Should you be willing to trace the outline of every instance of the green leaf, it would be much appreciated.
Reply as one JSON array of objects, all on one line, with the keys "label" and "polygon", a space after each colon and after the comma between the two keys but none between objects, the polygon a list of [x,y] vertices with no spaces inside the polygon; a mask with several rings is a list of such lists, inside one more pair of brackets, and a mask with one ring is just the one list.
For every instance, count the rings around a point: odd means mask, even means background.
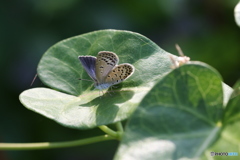
[{"label": "green leaf", "polygon": [[[157,45],[147,38],[137,33],[127,31],[111,30],[103,30],[85,34],[67,39],[60,42],[51,47],[43,56],[38,66],[38,76],[44,84],[55,90],[37,88],[25,91],[20,95],[20,99],[24,106],[45,116],[52,119],[65,126],[82,129],[92,128],[101,125],[113,123],[128,118],[155,83],[167,73],[171,70],[172,63],[169,57],[170,54],[161,49]],[[92,83],[88,81],[78,80],[79,78],[90,79],[86,72],[81,65],[78,58],[79,55],[89,55],[96,56],[99,51],[111,51],[116,53],[119,57],[120,63],[129,63],[135,66],[135,72],[130,78],[118,85],[115,90],[105,94],[94,89]],[[59,100],[59,97],[65,97],[64,100]],[[73,95],[75,97],[73,102]]]},{"label": "green leaf", "polygon": [[[129,63],[134,65],[136,69],[135,72],[126,82],[122,83],[123,87],[138,87],[143,85],[143,87],[150,85],[165,73],[170,71],[171,61],[170,63],[169,54],[164,51],[151,41],[145,37],[139,34],[133,32],[113,30],[103,30],[85,34],[67,39],[60,42],[51,47],[43,56],[38,66],[38,75],[43,83],[50,87],[69,94],[77,96],[91,92],[89,88],[92,83],[87,81],[79,81],[79,78],[90,79],[81,65],[78,58],[79,55],[89,55],[96,56],[99,51],[111,51],[116,53],[119,57],[120,63]],[[98,97],[99,93],[95,96]]]},{"label": "green leaf", "polygon": [[234,84],[233,88],[234,90],[231,96],[231,98],[233,98],[239,95],[240,95],[240,79]]},{"label": "green leaf", "polygon": [[[216,141],[210,148],[206,150],[204,155],[202,159],[211,159],[208,157],[212,157],[210,155],[211,152],[219,153],[226,152],[234,152],[238,153],[238,156],[233,156],[230,158],[231,157],[227,157],[232,160],[239,160],[239,154],[240,134],[240,106],[240,95],[239,95],[229,100],[229,101],[224,112],[223,127],[222,131],[219,137]],[[226,156],[214,156],[214,160],[223,160],[227,159]],[[237,89],[239,85],[238,81],[235,86],[235,89]]]},{"label": "green leaf", "polygon": [[[239,144],[233,142],[230,140],[229,142],[229,135],[226,137],[221,135],[218,140],[214,143],[214,145],[210,147],[210,148],[206,150],[201,158],[201,160],[212,160],[210,159],[217,160],[239,160]],[[238,156],[220,156],[211,156],[211,152],[219,153],[234,152],[238,153]],[[240,124],[238,123],[237,125],[237,122],[235,127],[239,127]]]},{"label": "green leaf", "polygon": [[131,117],[126,127],[126,130],[115,158],[116,160],[125,159],[137,160],[174,159],[193,159],[199,157],[208,146],[215,140],[219,133],[220,129],[220,125],[219,124],[222,118],[223,110],[223,94],[221,78],[217,71],[211,67],[205,64],[196,62],[190,64],[184,65],[174,70],[159,81],[145,97]]},{"label": "green leaf", "polygon": [[223,102],[224,106],[226,106],[230,98],[232,97],[234,90],[226,84],[224,83],[222,83],[223,91]]},{"label": "green leaf", "polygon": [[226,107],[224,117],[224,122],[227,126],[228,123],[232,123],[237,121],[240,120],[240,93],[239,95],[240,87],[240,81],[239,82],[238,80],[234,86],[234,92],[232,93],[232,97],[229,101]]},{"label": "green leaf", "polygon": [[[240,81],[237,81],[235,85],[234,86],[234,91],[232,95],[234,95],[232,99],[230,99],[225,110],[224,115],[224,121],[223,119],[224,125],[224,129],[222,133],[221,138],[228,142],[228,144],[230,144],[234,146],[239,146],[240,142],[240,102],[240,96],[239,92],[240,88]],[[236,147],[235,152],[239,152],[238,147]],[[228,151],[231,152],[233,152],[233,150]],[[233,147],[230,148],[233,149]]]},{"label": "green leaf", "polygon": [[240,27],[240,2],[235,6],[234,11],[234,16],[236,24]]}]

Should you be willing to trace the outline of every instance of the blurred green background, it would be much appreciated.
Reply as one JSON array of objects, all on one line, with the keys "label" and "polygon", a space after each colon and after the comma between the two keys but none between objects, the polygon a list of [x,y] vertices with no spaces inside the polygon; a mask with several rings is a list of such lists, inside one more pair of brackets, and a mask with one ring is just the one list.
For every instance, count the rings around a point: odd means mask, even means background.
[{"label": "blurred green background", "polygon": [[[103,29],[117,29],[134,31],[146,36],[165,50],[176,55],[175,44],[178,43],[181,47],[183,52],[193,60],[197,60],[202,61],[216,68],[223,77],[225,83],[231,86],[235,83],[240,76],[240,30],[234,22],[233,10],[238,0],[225,1],[221,0],[171,0],[167,1],[155,0],[123,0],[119,1],[105,0],[100,1],[68,0],[11,0],[0,2],[0,47],[1,83],[0,130],[0,142],[42,142],[49,141],[54,142],[78,139],[103,134],[99,129],[86,131],[76,130],[63,127],[56,123],[23,107],[18,99],[19,94],[24,90],[34,87],[45,86],[37,79],[32,87],[30,87],[31,82],[36,73],[37,65],[41,57],[46,50],[57,42],[67,38],[88,32]],[[0,160],[26,160],[31,159],[38,160],[42,159],[61,160],[111,160],[119,144],[115,141],[111,141],[84,146],[71,148],[47,150],[21,151],[0,151]]]}]

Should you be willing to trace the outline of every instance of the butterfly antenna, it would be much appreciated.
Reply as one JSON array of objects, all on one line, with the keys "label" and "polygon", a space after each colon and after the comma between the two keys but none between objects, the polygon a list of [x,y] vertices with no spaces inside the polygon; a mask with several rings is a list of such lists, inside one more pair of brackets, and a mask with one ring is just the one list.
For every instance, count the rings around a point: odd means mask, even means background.
[{"label": "butterfly antenna", "polygon": [[32,86],[34,82],[37,77],[37,75],[36,73],[30,85],[31,86]]},{"label": "butterfly antenna", "polygon": [[180,47],[178,44],[175,44],[176,50],[177,50],[179,55],[182,57],[184,57],[185,56]]}]

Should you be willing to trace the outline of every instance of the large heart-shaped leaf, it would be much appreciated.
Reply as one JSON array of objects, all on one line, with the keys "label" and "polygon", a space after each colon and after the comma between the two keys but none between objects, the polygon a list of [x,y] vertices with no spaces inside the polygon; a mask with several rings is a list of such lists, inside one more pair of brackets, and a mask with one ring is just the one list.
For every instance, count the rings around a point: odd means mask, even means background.
[{"label": "large heart-shaped leaf", "polygon": [[[162,160],[169,159],[193,159],[199,157],[217,137],[221,128],[221,121],[223,114],[223,98],[223,90],[221,78],[215,69],[205,64],[195,62],[176,69],[161,79],[145,97],[142,101],[139,106],[131,117],[126,127],[126,130],[117,153],[115,159],[147,160],[156,159]],[[232,93],[226,90],[230,95]]]},{"label": "large heart-shaped leaf", "polygon": [[[170,54],[161,49],[157,45],[147,38],[137,33],[127,31],[111,30],[103,30],[85,34],[67,39],[60,42],[51,47],[43,56],[38,66],[38,75],[43,83],[55,90],[39,88],[28,90],[24,92],[20,95],[21,102],[28,108],[56,121],[65,126],[84,129],[95,127],[100,125],[113,123],[125,119],[130,116],[145,95],[160,78],[171,70],[171,62],[169,56]],[[102,92],[93,89],[92,82],[78,80],[79,78],[90,79],[86,72],[81,65],[78,58],[79,55],[89,55],[96,56],[99,51],[111,51],[116,53],[119,57],[120,63],[129,63],[135,66],[135,72],[130,78],[118,85],[111,95],[107,93],[102,96]]]}]

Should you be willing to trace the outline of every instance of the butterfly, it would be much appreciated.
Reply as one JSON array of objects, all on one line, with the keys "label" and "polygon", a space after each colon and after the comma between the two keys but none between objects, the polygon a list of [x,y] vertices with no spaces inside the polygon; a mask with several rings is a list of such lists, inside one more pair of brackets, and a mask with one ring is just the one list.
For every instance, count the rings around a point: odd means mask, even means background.
[{"label": "butterfly", "polygon": [[100,51],[97,56],[98,57],[90,56],[80,56],[78,57],[82,65],[87,73],[91,78],[94,82],[94,87],[100,90],[101,90],[109,88],[110,86],[118,84],[130,77],[134,72],[135,70],[134,66],[128,63],[125,63],[118,65],[119,60],[118,56],[115,53],[107,51]]}]

